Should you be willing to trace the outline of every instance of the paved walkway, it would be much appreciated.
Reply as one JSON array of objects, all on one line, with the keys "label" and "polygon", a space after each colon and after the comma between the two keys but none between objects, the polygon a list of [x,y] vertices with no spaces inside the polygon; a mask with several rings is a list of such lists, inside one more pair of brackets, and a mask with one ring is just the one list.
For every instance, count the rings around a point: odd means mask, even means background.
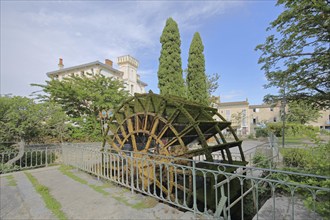
[{"label": "paved walkway", "polygon": [[[58,166],[55,167],[43,168],[27,171],[33,175],[39,182],[39,183],[48,187],[51,194],[62,206],[62,210],[69,219],[193,219],[193,214],[189,212],[184,213],[174,208],[162,203],[160,203],[153,199],[139,194],[131,193],[128,189],[111,184],[107,187],[103,189],[110,194],[105,195],[97,191],[88,185],[99,186],[104,186],[104,183],[89,175],[76,170],[71,171],[75,175],[88,182],[88,184],[80,183],[65,175],[60,171]],[[45,206],[43,201],[23,172],[18,172],[1,175],[0,182],[0,219],[57,219]],[[12,184],[7,176],[12,176],[17,185]]]}]

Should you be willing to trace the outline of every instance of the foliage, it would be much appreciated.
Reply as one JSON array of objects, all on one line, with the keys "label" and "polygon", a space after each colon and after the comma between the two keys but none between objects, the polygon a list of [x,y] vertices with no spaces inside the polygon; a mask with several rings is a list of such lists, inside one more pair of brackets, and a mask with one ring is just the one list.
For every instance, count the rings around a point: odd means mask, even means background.
[{"label": "foliage", "polygon": [[330,176],[330,142],[327,143],[319,144],[318,147],[313,147],[305,149],[297,149],[291,148],[281,150],[283,157],[283,161],[286,166],[290,167],[294,167],[308,173],[319,175]]},{"label": "foliage", "polygon": [[319,109],[315,108],[311,105],[307,103],[300,101],[294,101],[290,103],[289,104],[289,108],[287,117],[287,121],[290,122],[302,124],[305,124],[312,121],[317,121],[317,120],[320,116],[320,114]]},{"label": "foliage", "polygon": [[[304,149],[281,149],[281,154],[283,155],[283,159],[285,167],[284,170],[304,173],[308,173],[323,176],[330,177],[330,142],[326,143],[320,144],[316,147]],[[287,181],[327,188],[330,188],[330,179],[322,179],[315,177],[311,177],[292,175],[287,175],[285,176],[279,175],[275,178],[281,179]],[[316,199],[315,204],[316,211],[324,217],[330,217],[330,192],[319,192]],[[310,192],[302,190],[299,192],[304,195],[305,199],[305,203],[310,209],[314,209],[314,201],[312,196]],[[290,191],[289,189],[283,189]]]},{"label": "foliage", "polygon": [[[270,27],[266,30],[276,30],[279,34],[273,34],[267,37],[265,43],[257,46],[256,49],[262,52],[258,62],[263,65],[262,68],[265,72],[266,77],[269,82],[265,87],[269,87],[286,88],[287,92],[286,98],[290,101],[299,100],[303,100],[316,106],[329,108],[330,104],[330,51],[329,47],[330,37],[330,9],[329,2],[325,0],[278,0],[277,5],[282,5],[285,9],[274,21],[270,23]],[[275,95],[269,95],[265,97],[265,101],[274,102],[281,99],[281,96]]]},{"label": "foliage", "polygon": [[220,76],[218,73],[213,73],[215,74],[207,75],[206,84],[207,82],[207,88],[209,96],[210,98],[212,94],[218,89],[219,85],[218,80],[219,82]]},{"label": "foliage", "polygon": [[257,127],[256,129],[255,127],[256,134],[256,138],[263,137],[268,137],[268,132],[269,132],[267,128],[261,128]]},{"label": "foliage", "polygon": [[111,77],[107,77],[101,74],[86,74],[82,76],[74,76],[65,78],[61,81],[52,78],[50,81],[46,81],[47,85],[31,84],[42,88],[42,91],[47,95],[41,94],[37,94],[37,98],[46,101],[56,102],[56,103],[60,104],[67,115],[73,118],[80,118],[84,116],[95,116],[95,119],[100,111],[112,109],[119,105],[128,96],[128,92],[124,90],[124,86],[122,82]]},{"label": "foliage", "polygon": [[262,154],[262,153],[257,151],[254,155],[252,159],[252,161],[253,165],[258,167],[265,168],[270,168],[271,165],[272,167],[272,162],[268,159],[266,155]]},{"label": "foliage", "polygon": [[[293,123],[286,123],[285,126],[285,133],[286,135],[297,136],[306,136],[311,138],[315,138],[316,133],[320,130],[316,127]],[[281,137],[282,135],[282,129],[283,125],[282,122],[277,122],[275,123],[268,123],[267,126],[267,130],[273,133],[278,137]]]},{"label": "foliage", "polygon": [[207,78],[205,74],[205,58],[203,53],[204,51],[204,47],[199,33],[197,31],[193,37],[192,41],[190,45],[188,61],[187,76],[186,83],[187,81],[187,96],[189,100],[192,100],[203,105],[209,105],[209,98],[208,89]]},{"label": "foliage", "polygon": [[9,165],[1,163],[0,164],[0,174],[11,172],[15,171],[19,171],[20,169],[20,167],[15,165],[13,166],[14,165]]},{"label": "foliage", "polygon": [[0,124],[2,128],[0,131],[0,142],[17,142],[24,139],[27,142],[43,142],[46,136],[52,136],[61,140],[63,139],[66,128],[65,122],[66,118],[60,107],[52,103],[35,103],[32,99],[17,96],[15,97],[0,97]]},{"label": "foliage", "polygon": [[254,139],[255,138],[254,134],[250,133],[247,137],[249,139]]},{"label": "foliage", "polygon": [[285,166],[291,167],[304,168],[305,164],[306,166],[306,160],[305,162],[307,152],[306,151],[305,149],[295,149],[291,148],[293,149],[284,149],[286,150],[281,152],[283,157],[283,162]]},{"label": "foliage", "polygon": [[100,121],[95,120],[95,117],[91,116],[84,116],[86,117],[71,119],[75,123],[69,127],[69,133],[72,140],[73,141],[92,142],[104,140],[101,138],[103,138],[101,134],[101,126],[99,122]]},{"label": "foliage", "polygon": [[182,70],[181,51],[180,46],[181,44],[180,35],[177,23],[171,18],[168,18],[159,41],[162,45],[161,54],[160,53],[158,72],[158,86],[160,90],[160,94],[165,95],[174,95],[182,97],[185,97],[185,92],[184,81],[182,75]]},{"label": "foliage", "polygon": [[[62,106],[63,109],[69,117],[70,124],[69,125],[69,133],[71,138],[75,141],[98,141],[102,138],[101,129],[98,119],[98,115],[100,111],[113,109],[128,97],[128,92],[124,90],[124,84],[118,80],[99,74],[86,74],[82,76],[74,76],[65,78],[61,81],[53,79],[49,81],[46,81],[46,85],[33,84],[33,86],[41,87],[45,94],[37,94],[37,98],[47,102],[55,102]],[[59,126],[58,128],[58,132],[63,131]]]}]

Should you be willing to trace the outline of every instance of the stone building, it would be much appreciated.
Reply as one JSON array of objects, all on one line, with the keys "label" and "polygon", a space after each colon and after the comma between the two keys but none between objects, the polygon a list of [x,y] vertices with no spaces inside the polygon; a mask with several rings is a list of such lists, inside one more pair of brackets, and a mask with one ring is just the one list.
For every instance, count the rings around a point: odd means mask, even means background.
[{"label": "stone building", "polygon": [[232,102],[227,102],[223,103],[221,102],[217,103],[218,111],[227,121],[231,121],[232,122],[232,126],[236,131],[239,135],[246,135],[250,134],[250,130],[249,105],[248,100],[244,101]]},{"label": "stone building", "polygon": [[320,116],[317,121],[313,122],[310,122],[309,124],[314,126],[321,127],[319,128],[324,129],[330,131],[330,109],[326,110],[320,111]]},{"label": "stone building", "polygon": [[129,55],[127,55],[118,57],[117,62],[119,69],[115,69],[113,66],[113,61],[106,59],[104,63],[97,61],[92,62],[75,66],[64,68],[63,59],[61,58],[59,59],[58,70],[47,72],[47,76],[54,79],[63,80],[63,78],[74,76],[82,76],[88,74],[101,74],[107,77],[112,77],[119,80],[123,81],[125,85],[126,90],[132,95],[135,93],[145,93],[145,88],[147,85],[145,82],[141,81],[140,76],[137,72],[138,67],[139,63],[136,59]]},{"label": "stone building", "polygon": [[[255,132],[255,127],[265,127],[267,123],[276,122],[281,122],[281,110],[282,108],[280,103],[274,106],[265,104],[257,105],[249,105],[248,100],[244,101],[230,102],[221,102],[219,97],[211,97],[215,100],[212,100],[212,107],[217,108],[219,113],[228,121],[232,121],[232,127],[236,130],[237,134],[242,135],[248,135]],[[317,121],[308,123],[310,125],[324,129],[330,130],[330,110],[324,110],[320,112],[320,116]],[[288,108],[286,106],[286,112],[288,112]]]}]

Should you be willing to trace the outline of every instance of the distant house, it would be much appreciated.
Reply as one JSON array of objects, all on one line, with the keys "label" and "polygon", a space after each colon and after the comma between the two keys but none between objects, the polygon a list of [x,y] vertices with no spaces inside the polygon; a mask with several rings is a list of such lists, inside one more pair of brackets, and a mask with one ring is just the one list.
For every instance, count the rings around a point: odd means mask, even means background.
[{"label": "distant house", "polygon": [[112,60],[106,59],[104,63],[97,61],[92,62],[75,66],[64,68],[63,60],[61,57],[59,60],[59,69],[54,71],[48,72],[46,73],[48,77],[55,79],[62,80],[67,77],[76,76],[82,76],[88,73],[91,74],[101,74],[107,77],[112,77],[120,80],[124,82],[126,90],[132,95],[135,93],[145,93],[145,88],[147,85],[146,83],[140,80],[140,76],[137,72],[138,67],[139,63],[136,59],[129,55],[128,55],[118,57],[117,62],[119,69],[114,69]]},{"label": "distant house", "polygon": [[249,123],[250,125],[249,116],[249,104],[247,100],[246,101],[230,102],[226,102],[224,103],[220,102],[216,105],[218,105],[218,111],[227,121],[231,121],[232,122],[232,126],[236,131],[239,134],[246,135],[250,133],[250,128]]},{"label": "distant house", "polygon": [[281,121],[281,108],[280,104],[275,105],[275,106],[264,104],[260,105],[250,105],[249,108],[249,113],[251,121],[251,126],[258,126],[263,125],[267,123],[273,122],[277,122]]},{"label": "distant house", "polygon": [[[212,102],[211,106],[218,109],[218,111],[226,120],[231,122],[234,130],[240,135],[247,135],[255,132],[255,127],[264,127],[268,123],[281,121],[281,104],[279,103],[274,106],[265,104],[257,105],[249,105],[248,100],[244,101],[230,102],[221,102],[219,97],[212,97]],[[320,116],[316,122],[311,122],[307,125],[312,125],[320,128],[330,130],[330,110],[324,110],[320,112]],[[288,112],[288,108],[286,106],[286,112]]]}]

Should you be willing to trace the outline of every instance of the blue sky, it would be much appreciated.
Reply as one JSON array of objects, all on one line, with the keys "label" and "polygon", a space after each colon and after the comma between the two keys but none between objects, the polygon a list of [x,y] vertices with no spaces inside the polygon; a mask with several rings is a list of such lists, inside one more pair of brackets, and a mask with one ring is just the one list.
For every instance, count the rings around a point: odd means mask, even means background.
[{"label": "blue sky", "polygon": [[56,70],[59,56],[63,58],[65,67],[73,66],[98,60],[102,62],[107,58],[115,61],[118,56],[129,54],[138,59],[140,63],[138,71],[142,80],[148,83],[147,91],[151,89],[158,94],[157,79],[158,60],[161,46],[159,39],[167,18],[171,17],[178,22],[181,38],[181,53],[183,69],[186,68],[189,48],[194,32],[198,31],[202,37],[206,62],[206,72],[210,74],[215,73],[220,74],[219,87],[214,95],[220,95],[222,102],[249,100],[250,104],[261,104],[264,95],[268,93],[275,93],[276,89],[266,90],[262,87],[267,82],[257,62],[260,54],[253,50],[257,45],[264,42],[269,33],[265,32],[269,23],[277,17],[283,9],[275,6],[276,2],[271,0],[247,1],[232,1],[225,1],[1,1],[1,94],[9,94],[27,96],[38,88],[30,87],[30,83],[40,83],[44,84],[47,79],[46,72]]}]

